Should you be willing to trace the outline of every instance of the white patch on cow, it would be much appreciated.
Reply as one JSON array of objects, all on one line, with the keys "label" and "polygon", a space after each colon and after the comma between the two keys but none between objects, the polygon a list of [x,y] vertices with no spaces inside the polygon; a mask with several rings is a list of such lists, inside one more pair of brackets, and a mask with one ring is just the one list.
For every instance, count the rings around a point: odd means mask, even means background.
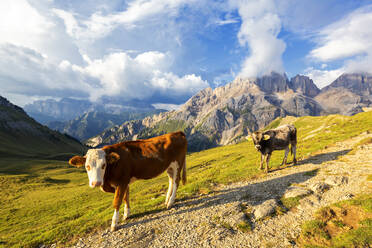
[{"label": "white patch on cow", "polygon": [[168,194],[170,191],[172,192],[170,196],[169,200],[167,204],[167,208],[170,208],[173,204],[175,200],[176,193],[177,187],[176,180],[177,174],[179,167],[179,165],[177,161],[175,161],[171,163],[169,167],[171,167],[173,170],[173,179],[170,185],[169,184]]},{"label": "white patch on cow", "polygon": [[103,185],[103,180],[105,172],[107,166],[106,161],[106,154],[104,150],[100,149],[90,149],[87,151],[86,158],[85,167],[86,167],[89,180],[89,186],[93,188],[93,187]]},{"label": "white patch on cow", "polygon": [[111,230],[114,230],[116,227],[119,221],[119,211],[115,209],[114,212],[112,219]]},{"label": "white patch on cow", "polygon": [[130,207],[129,209],[125,203],[124,210],[124,217],[123,215],[124,220],[126,220],[130,214]]},{"label": "white patch on cow", "polygon": [[173,180],[170,176],[169,178],[169,183],[168,192],[167,192],[165,204],[168,205],[169,199],[172,192]]}]

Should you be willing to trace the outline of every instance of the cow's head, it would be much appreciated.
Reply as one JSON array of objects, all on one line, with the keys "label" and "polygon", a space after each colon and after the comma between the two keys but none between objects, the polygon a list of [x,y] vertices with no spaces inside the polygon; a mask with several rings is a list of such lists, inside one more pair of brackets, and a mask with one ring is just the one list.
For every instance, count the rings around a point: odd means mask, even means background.
[{"label": "cow's head", "polygon": [[119,160],[120,156],[117,153],[113,152],[106,154],[106,151],[102,149],[89,149],[84,157],[80,156],[75,156],[70,159],[69,162],[70,165],[77,167],[85,166],[88,175],[89,181],[89,186],[93,188],[103,185],[103,180],[106,169],[108,164],[112,164]]},{"label": "cow's head", "polygon": [[252,133],[251,132],[251,136],[256,149],[259,151],[261,150],[261,145],[262,147],[263,142],[270,139],[270,136],[261,132],[257,131]]}]

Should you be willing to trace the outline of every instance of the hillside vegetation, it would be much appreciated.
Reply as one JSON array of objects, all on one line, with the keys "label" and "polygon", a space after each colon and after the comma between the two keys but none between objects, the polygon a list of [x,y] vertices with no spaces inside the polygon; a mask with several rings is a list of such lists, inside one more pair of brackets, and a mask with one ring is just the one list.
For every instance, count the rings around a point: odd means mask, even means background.
[{"label": "hillside vegetation", "polygon": [[[8,158],[0,160],[0,187],[4,190],[0,191],[0,221],[7,224],[0,226],[0,246],[13,247],[32,247],[53,242],[64,243],[96,228],[108,228],[113,212],[111,205],[113,195],[89,188],[87,176],[84,170],[72,168],[65,162],[58,162],[50,160],[37,160]],[[251,142],[247,141],[238,144],[224,146],[187,155],[188,184],[180,187],[177,193],[177,200],[212,192],[217,184],[226,184],[239,181],[249,180],[255,177],[265,177],[264,173],[258,169],[259,157]],[[293,123],[298,129],[298,156],[300,160],[310,156],[320,150],[335,143],[366,132],[372,132],[372,112],[364,112],[351,117],[336,115],[321,117],[302,117],[298,118],[290,117],[275,120],[268,126],[275,127],[284,123]],[[130,185],[130,195],[132,218],[158,211],[165,211],[164,203],[168,182],[167,176],[163,174],[157,178],[145,181],[138,181]],[[273,153],[270,167],[277,168],[281,162],[284,151]]]},{"label": "hillside vegetation", "polygon": [[27,115],[22,109],[10,103],[5,99],[0,97],[0,155],[3,157],[27,157],[60,158],[65,158],[74,153],[80,153],[84,152],[85,148],[80,142],[70,136],[61,134],[46,127],[38,123]]}]

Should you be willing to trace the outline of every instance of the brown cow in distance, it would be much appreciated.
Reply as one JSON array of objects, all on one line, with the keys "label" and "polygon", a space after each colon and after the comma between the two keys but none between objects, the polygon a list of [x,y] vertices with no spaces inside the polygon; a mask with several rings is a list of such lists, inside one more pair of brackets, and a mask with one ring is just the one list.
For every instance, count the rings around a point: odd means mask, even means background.
[{"label": "brown cow in distance", "polygon": [[184,132],[175,132],[144,140],[128,141],[103,147],[102,149],[89,149],[85,157],[75,156],[70,159],[69,163],[74,166],[79,167],[84,165],[87,171],[90,187],[94,188],[100,186],[104,192],[108,192],[115,193],[113,202],[114,212],[112,220],[111,230],[116,231],[119,219],[119,208],[124,198],[124,221],[129,215],[130,210],[129,203],[129,184],[134,181],[140,179],[150,179],[156,177],[166,170],[169,178],[169,186],[165,202],[168,209],[171,207],[175,200],[177,187],[178,188],[182,173],[182,183],[186,184],[186,163],[187,141]]}]

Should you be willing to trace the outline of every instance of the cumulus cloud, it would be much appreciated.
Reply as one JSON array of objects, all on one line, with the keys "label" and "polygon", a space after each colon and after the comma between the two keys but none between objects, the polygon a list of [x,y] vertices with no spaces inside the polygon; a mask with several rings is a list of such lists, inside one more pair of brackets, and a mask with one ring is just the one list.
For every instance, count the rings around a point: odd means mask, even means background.
[{"label": "cumulus cloud", "polygon": [[[0,44],[11,44],[16,46],[28,48],[36,51],[44,56],[48,56],[52,60],[56,62],[62,59],[67,59],[75,63],[81,62],[81,57],[78,51],[78,48],[71,39],[64,31],[64,27],[61,21],[54,16],[48,14],[48,12],[39,10],[33,6],[26,0],[13,0],[11,1],[0,1]],[[39,4],[44,6],[41,8],[48,8],[49,2],[44,2]]]},{"label": "cumulus cloud", "polygon": [[[8,3],[0,2],[0,74],[0,86],[2,94],[13,97],[17,102],[24,103],[32,99],[38,99],[67,97],[88,98],[93,101],[107,97],[126,100],[138,99],[151,103],[180,103],[187,100],[191,95],[204,88],[210,86],[201,77],[191,73],[173,72],[175,58],[168,41],[170,38],[178,48],[182,43],[182,38],[173,30],[174,26],[171,21],[166,21],[168,17],[176,18],[180,8],[186,4],[190,4],[194,1],[175,0],[152,0],[144,1],[140,0],[130,1],[123,11],[116,12],[109,8],[90,8],[90,13],[83,14],[79,9],[62,9],[63,5],[59,6],[52,1],[35,1],[31,4],[26,0],[15,0]],[[156,25],[155,19],[161,20],[162,26],[157,34],[153,34],[153,25]],[[158,51],[159,46],[164,50]]]},{"label": "cumulus cloud", "polygon": [[143,100],[149,102],[160,101],[174,103],[186,100],[191,95],[208,86],[207,82],[192,73],[181,77],[167,70],[171,60],[170,55],[154,51],[143,53],[133,57],[123,52],[109,54],[101,59],[92,60],[86,55],[87,66],[72,64],[65,60],[58,64],[54,64],[41,54],[31,49],[19,47],[12,45],[0,45],[0,87],[5,91],[11,94],[18,94],[43,96],[62,97],[68,96],[82,98],[89,98],[94,101],[106,96],[121,98],[123,102],[135,99]]},{"label": "cumulus cloud", "polygon": [[370,54],[372,51],[372,30],[369,28],[372,24],[372,6],[368,6],[357,10],[350,14],[345,18],[326,27],[319,32],[318,37],[316,41],[318,46],[310,52],[310,56],[316,60],[325,61],[329,61],[346,58],[358,55]]},{"label": "cumulus cloud", "polygon": [[[316,47],[308,53],[308,58],[316,62],[321,62],[321,69],[316,69],[312,67],[306,69],[305,73],[317,83],[319,87],[323,87],[329,84],[343,73],[364,72],[372,72],[372,30],[368,27],[372,26],[372,4],[358,9],[340,20],[333,23],[325,27],[318,32],[314,40],[316,43]],[[342,64],[338,69],[330,70],[326,70],[327,64],[336,61]]]},{"label": "cumulus cloud", "polygon": [[252,1],[240,0],[229,0],[232,7],[237,9],[241,18],[242,22],[238,35],[239,44],[243,47],[249,47],[249,56],[245,58],[240,72],[240,76],[245,77],[250,77],[261,76],[269,73],[273,71],[284,72],[284,70],[281,56],[285,50],[286,46],[283,40],[277,38],[278,35],[281,29],[281,21],[277,13],[275,2],[272,0],[256,0]]}]

